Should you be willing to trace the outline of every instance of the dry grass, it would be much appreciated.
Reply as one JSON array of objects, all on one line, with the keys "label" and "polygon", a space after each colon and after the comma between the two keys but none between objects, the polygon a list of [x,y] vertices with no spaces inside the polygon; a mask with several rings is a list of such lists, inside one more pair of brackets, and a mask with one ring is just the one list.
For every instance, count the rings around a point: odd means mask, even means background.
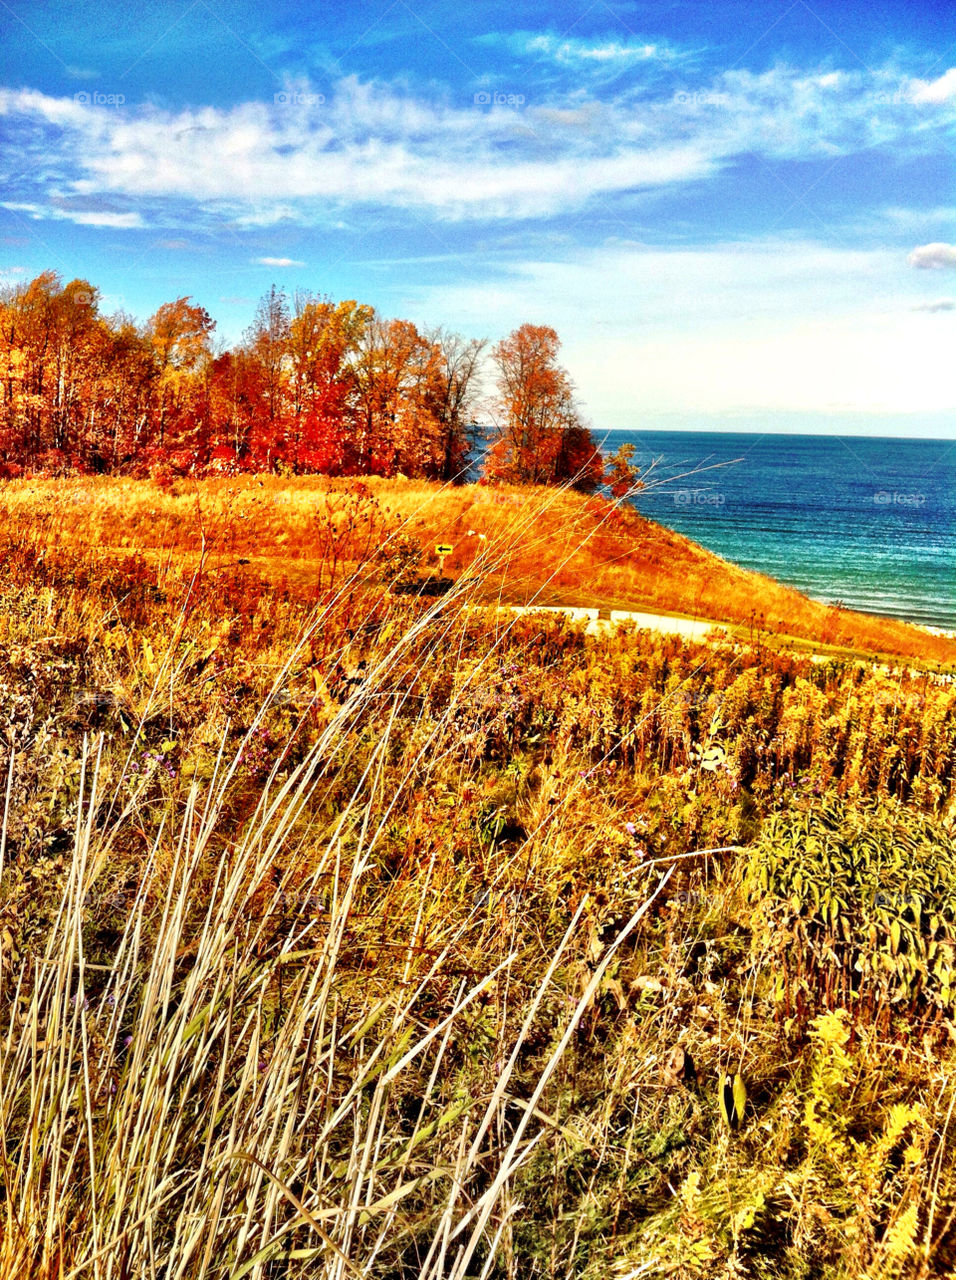
[{"label": "dry grass", "polygon": [[[955,692],[941,679],[651,636],[622,633],[591,641],[558,619],[496,620],[465,586],[436,602],[389,598],[368,583],[376,547],[403,534],[365,502],[325,505],[318,484],[202,487],[202,527],[195,526],[196,496],[113,482],[8,490],[0,610],[1,778],[5,796],[0,879],[0,1278],[103,1280],[346,1280],[599,1280],[643,1276],[923,1280],[952,1266],[956,1175],[948,1130],[955,1062],[946,1023],[908,1015],[880,1032],[807,1006],[803,1025],[787,1025],[744,889],[741,861],[765,814],[878,795],[905,823],[908,804],[951,816],[956,773]],[[482,492],[443,495],[435,527],[413,526],[419,540],[484,526],[503,557],[560,528],[561,513],[595,523],[581,501],[542,491],[512,506]],[[284,535],[318,601],[226,569]],[[745,1073],[752,1097],[742,1131],[722,1126],[713,1085],[726,1069]],[[168,568],[104,555],[120,538],[170,560]],[[694,1057],[698,1081],[669,1079],[666,1064],[676,1042]],[[476,571],[506,583],[518,572],[485,550]],[[358,581],[332,564],[340,550],[366,560]],[[37,539],[9,514],[18,492]],[[409,485],[415,521],[432,490]],[[709,766],[704,751],[720,746],[725,764]],[[188,570],[206,539],[202,573]]]},{"label": "dry grass", "polygon": [[161,490],[151,482],[105,478],[68,481],[9,481],[0,488],[0,537],[29,529],[52,545],[136,551],[182,563],[205,548],[208,565],[249,561],[247,572],[312,588],[327,573],[330,543],[337,542],[341,570],[367,559],[378,538],[397,526],[423,549],[425,566],[435,567],[434,544],[448,542],[456,548],[444,566],[452,575],[482,574],[476,599],[645,610],[711,619],[743,628],[747,635],[794,637],[863,654],[901,656],[920,662],[956,665],[956,641],[906,624],[820,604],[771,579],[737,567],[629,509],[570,491],[475,485],[453,488],[420,481],[372,479],[349,483],[313,478],[243,477],[180,482]]}]

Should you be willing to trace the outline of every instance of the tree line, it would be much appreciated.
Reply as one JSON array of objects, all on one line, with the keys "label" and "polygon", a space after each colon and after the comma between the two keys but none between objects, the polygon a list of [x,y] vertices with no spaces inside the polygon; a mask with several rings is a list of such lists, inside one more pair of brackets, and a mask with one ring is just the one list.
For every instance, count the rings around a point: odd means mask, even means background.
[{"label": "tree line", "polygon": [[[340,475],[396,475],[455,482],[463,479],[479,453],[486,478],[543,484],[569,482],[589,492],[605,480],[621,481],[621,459],[608,476],[590,430],[576,407],[570,377],[558,360],[560,341],[548,326],[524,324],[489,350],[487,340],[467,339],[442,328],[422,332],[409,320],[385,319],[370,305],[299,291],[290,296],[275,286],[261,299],[241,342],[231,347],[214,342],[215,320],[187,296],[164,304],[142,325],[126,313],[102,314],[97,288],[81,278],[64,284],[55,272],[49,271],[0,293],[0,475],[86,473],[165,476],[249,470]],[[489,360],[495,390],[484,393]]]}]

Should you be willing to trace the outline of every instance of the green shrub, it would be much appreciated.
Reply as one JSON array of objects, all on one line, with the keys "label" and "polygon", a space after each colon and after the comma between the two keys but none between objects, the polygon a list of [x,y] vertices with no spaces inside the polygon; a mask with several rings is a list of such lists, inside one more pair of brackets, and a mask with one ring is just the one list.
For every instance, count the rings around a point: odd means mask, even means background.
[{"label": "green shrub", "polygon": [[800,1022],[817,1003],[826,1008],[847,1007],[864,1016],[888,1020],[893,1009],[939,1018],[956,1004],[956,838],[943,822],[890,801],[850,802],[834,798],[770,817],[750,850],[744,885],[753,907],[753,950],[763,966],[773,966],[776,998]]}]

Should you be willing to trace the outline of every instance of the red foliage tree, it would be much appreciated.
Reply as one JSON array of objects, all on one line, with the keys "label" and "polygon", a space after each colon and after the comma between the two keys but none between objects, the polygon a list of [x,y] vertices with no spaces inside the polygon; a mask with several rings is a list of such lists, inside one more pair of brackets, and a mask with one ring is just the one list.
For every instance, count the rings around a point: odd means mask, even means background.
[{"label": "red foliage tree", "polygon": [[[213,319],[186,295],[162,305],[142,328],[126,315],[101,316],[96,288],[79,278],[64,286],[55,272],[44,272],[31,282],[0,292],[0,475],[24,469],[176,473],[273,468],[334,474],[396,474],[452,481],[463,478],[475,440],[475,410],[483,343],[440,330],[424,333],[408,320],[383,319],[370,306],[303,293],[292,299],[274,285],[262,299],[240,346],[212,353]],[[574,405],[570,378],[557,362],[558,336],[545,326],[522,325],[492,352],[498,375],[498,437],[486,466],[489,477],[593,488],[601,476],[600,458]]]}]

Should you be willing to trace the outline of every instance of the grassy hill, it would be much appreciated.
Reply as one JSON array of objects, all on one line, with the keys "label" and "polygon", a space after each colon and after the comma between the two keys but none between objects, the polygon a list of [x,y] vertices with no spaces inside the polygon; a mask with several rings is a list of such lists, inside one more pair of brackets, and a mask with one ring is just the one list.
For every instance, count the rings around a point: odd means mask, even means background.
[{"label": "grassy hill", "polygon": [[329,582],[329,555],[334,556],[336,576],[358,565],[381,578],[374,554],[381,546],[419,546],[426,572],[437,567],[432,548],[441,542],[454,546],[444,570],[455,576],[481,576],[474,598],[490,602],[558,604],[677,614],[732,624],[748,639],[776,637],[809,641],[814,647],[956,665],[956,641],[906,624],[817,603],[781,583],[732,564],[626,507],[563,490],[474,485],[453,488],[409,480],[329,481],[321,477],[283,478],[245,476],[159,486],[149,482],[108,478],[61,481],[10,481],[0,487],[0,535],[28,533],[52,546],[87,552],[138,552],[182,565],[205,550],[208,565],[229,566],[276,581],[284,580],[306,590]]}]

